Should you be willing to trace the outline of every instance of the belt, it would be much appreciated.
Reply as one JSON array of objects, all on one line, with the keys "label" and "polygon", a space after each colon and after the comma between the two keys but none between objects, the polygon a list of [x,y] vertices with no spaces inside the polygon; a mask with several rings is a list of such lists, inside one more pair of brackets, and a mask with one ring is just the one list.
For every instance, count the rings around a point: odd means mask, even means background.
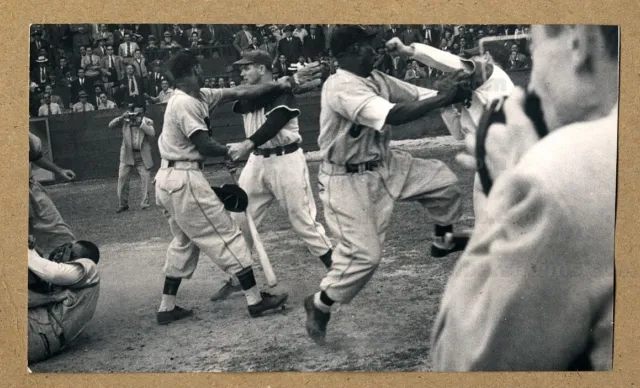
[{"label": "belt", "polygon": [[356,173],[363,173],[367,171],[374,171],[378,168],[383,166],[383,163],[380,161],[371,161],[358,164],[347,164],[341,165],[335,164],[325,161],[322,168],[326,172],[342,174],[347,173],[351,174]]},{"label": "belt", "polygon": [[299,143],[293,143],[291,144],[280,147],[270,148],[257,148],[252,152],[256,155],[262,156],[266,158],[273,154],[277,156],[281,156],[281,155],[293,153],[299,149]]},{"label": "belt", "polygon": [[161,168],[173,168],[185,170],[192,169],[204,170],[204,166],[203,162],[199,161],[172,161],[163,159],[161,162]]},{"label": "belt", "polygon": [[133,152],[141,152],[141,150],[139,149],[132,149]]}]

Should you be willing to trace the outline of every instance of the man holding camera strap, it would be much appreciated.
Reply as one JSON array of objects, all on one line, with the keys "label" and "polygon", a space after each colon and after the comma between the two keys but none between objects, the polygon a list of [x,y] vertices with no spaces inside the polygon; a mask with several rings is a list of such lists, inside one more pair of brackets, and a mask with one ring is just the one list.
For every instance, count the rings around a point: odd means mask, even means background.
[{"label": "man holding camera strap", "polygon": [[131,170],[135,167],[140,177],[142,194],[141,209],[145,209],[151,206],[149,198],[153,187],[150,183],[151,179],[151,169],[153,166],[153,161],[151,151],[150,139],[155,136],[155,132],[153,120],[144,116],[146,110],[144,104],[139,104],[134,106],[133,110],[127,110],[120,116],[112,120],[109,124],[109,128],[116,128],[121,125],[123,137],[120,156],[120,161],[117,192],[119,200],[119,207],[116,213],[120,213],[129,209],[128,201],[129,197],[129,186]]}]

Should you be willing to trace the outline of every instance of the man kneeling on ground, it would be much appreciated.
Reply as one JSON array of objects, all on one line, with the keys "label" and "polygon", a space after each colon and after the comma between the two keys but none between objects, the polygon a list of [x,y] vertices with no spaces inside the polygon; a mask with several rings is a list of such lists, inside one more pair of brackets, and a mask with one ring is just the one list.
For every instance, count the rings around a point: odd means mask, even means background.
[{"label": "man kneeling on ground", "polygon": [[66,345],[77,337],[94,315],[99,295],[99,275],[97,265],[100,255],[98,247],[89,241],[79,241],[62,245],[54,249],[47,259],[35,250],[35,243],[31,235],[29,239],[28,262],[28,362],[30,364],[48,359],[65,349]]}]

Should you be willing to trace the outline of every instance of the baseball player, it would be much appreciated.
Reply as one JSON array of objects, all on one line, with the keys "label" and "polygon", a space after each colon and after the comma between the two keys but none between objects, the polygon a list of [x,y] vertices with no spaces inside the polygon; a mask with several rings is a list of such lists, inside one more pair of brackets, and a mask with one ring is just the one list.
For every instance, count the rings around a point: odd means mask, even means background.
[{"label": "baseball player", "polygon": [[59,178],[65,181],[72,181],[75,177],[74,171],[63,169],[43,157],[42,143],[38,136],[29,132],[29,155],[30,167],[29,190],[29,234],[34,236],[36,240],[38,249],[42,252],[49,252],[56,247],[65,243],[73,242],[76,238],[68,225],[63,219],[55,205],[48,196],[40,183],[35,180],[32,169],[34,164],[35,165],[53,173]]},{"label": "baseball player", "polygon": [[[387,50],[392,53],[399,53],[445,73],[461,70],[473,75],[472,85],[478,87],[473,87],[472,98],[468,105],[457,104],[444,108],[441,115],[449,130],[455,139],[460,140],[466,138],[469,134],[474,135],[484,109],[493,101],[509,96],[514,88],[514,84],[506,72],[494,64],[488,53],[481,55],[478,47],[464,51],[464,58],[425,44],[414,43],[407,47],[399,38],[393,38],[386,43]],[[486,198],[482,190],[479,178],[476,173],[474,184],[473,196],[476,225],[481,223],[484,206]],[[480,69],[484,65],[486,69],[486,82]]]},{"label": "baseball player", "polygon": [[463,249],[466,242],[465,238],[453,239],[453,225],[461,216],[461,192],[456,175],[441,161],[414,158],[408,153],[389,149],[391,137],[390,125],[398,125],[418,119],[435,109],[457,102],[460,94],[458,85],[463,73],[457,72],[440,84],[441,91],[420,88],[373,69],[375,53],[370,43],[373,36],[360,27],[349,26],[336,29],[331,36],[331,51],[338,57],[339,68],[325,83],[322,90],[319,143],[323,157],[319,175],[320,197],[324,204],[327,225],[339,241],[333,252],[332,267],[320,285],[320,291],[307,297],[304,302],[307,314],[306,331],[316,343],[323,344],[332,305],[336,302],[349,303],[367,283],[380,263],[382,246],[395,201],[419,201],[436,225],[431,252],[432,257],[441,257]]},{"label": "baseball player", "polygon": [[164,324],[192,315],[192,311],[175,305],[176,296],[181,280],[191,278],[198,262],[200,251],[206,254],[226,273],[238,279],[247,301],[250,315],[256,317],[267,311],[281,307],[287,301],[287,294],[273,295],[259,291],[254,276],[250,251],[238,227],[203,175],[203,161],[205,157],[228,156],[228,148],[211,139],[209,117],[215,107],[224,102],[246,99],[250,100],[278,90],[288,90],[292,85],[288,82],[271,82],[254,86],[243,86],[232,89],[209,89],[201,88],[204,82],[200,66],[193,52],[183,51],[176,54],[167,64],[175,81],[176,89],[166,108],[162,133],[159,137],[158,144],[162,162],[156,177],[156,201],[167,217],[171,231],[174,237],[168,248],[164,271],[166,275],[162,298],[157,315],[157,323]]},{"label": "baseball player", "polygon": [[526,91],[517,87],[504,104],[505,124],[494,124],[488,129],[486,162],[494,182],[487,198],[484,228],[475,229],[467,248],[458,261],[445,289],[432,333],[432,364],[435,371],[543,371],[612,370],[613,353],[615,276],[614,265],[619,74],[619,30],[618,26],[532,25],[532,70],[529,88],[539,97],[549,135],[539,139],[532,121],[525,113]]},{"label": "baseball player", "polygon": [[94,314],[99,297],[99,285],[100,279],[97,266],[100,254],[98,247],[89,241],[79,241],[62,245],[53,250],[48,259],[43,257],[35,250],[31,236],[28,254],[28,363],[30,364],[50,358],[61,351],[81,333]]},{"label": "baseball player", "polygon": [[[294,230],[305,243],[313,256],[319,257],[326,268],[330,268],[331,264],[332,245],[322,225],[316,221],[316,206],[313,196],[306,159],[299,145],[301,138],[298,125],[299,109],[296,107],[293,92],[283,93],[279,92],[270,94],[255,100],[239,100],[234,104],[233,111],[243,116],[246,140],[240,143],[232,145],[229,152],[232,160],[237,161],[249,157],[239,179],[239,185],[246,191],[249,198],[248,212],[257,226],[261,223],[269,206],[276,200],[286,212]],[[248,85],[266,84],[272,80],[272,60],[268,53],[256,50],[243,53],[243,58],[233,64],[242,67],[241,75]],[[245,215],[237,212],[234,216],[250,246],[253,245]],[[238,291],[238,287],[227,281],[223,287]],[[217,292],[222,296],[229,294],[221,291]]]}]

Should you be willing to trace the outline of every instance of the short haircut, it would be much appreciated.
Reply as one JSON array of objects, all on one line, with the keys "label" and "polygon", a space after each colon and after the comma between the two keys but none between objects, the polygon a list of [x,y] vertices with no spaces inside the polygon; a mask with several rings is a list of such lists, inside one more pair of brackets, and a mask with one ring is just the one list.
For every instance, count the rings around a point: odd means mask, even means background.
[{"label": "short haircut", "polygon": [[194,52],[185,50],[183,50],[178,52],[169,59],[167,63],[167,68],[171,74],[174,79],[178,79],[186,77],[191,75],[194,68],[198,66],[199,62]]},{"label": "short haircut", "polygon": [[[614,59],[615,58],[617,59],[619,55],[619,34],[618,26],[612,25],[601,25],[599,27],[605,43],[605,47],[610,58]],[[557,25],[545,25],[545,30],[548,36],[554,37],[561,33],[567,25]]]},{"label": "short haircut", "polygon": [[107,96],[105,95],[107,95],[105,91],[100,91],[98,94],[99,98],[100,97],[103,95]]},{"label": "short haircut", "polygon": [[141,50],[140,49],[136,49],[135,51],[134,49],[134,53],[136,53],[140,52],[141,54]]},{"label": "short haircut", "polygon": [[113,50],[113,45],[107,45],[106,47],[108,51],[109,49]]},{"label": "short haircut", "polygon": [[100,256],[100,252],[98,247],[93,243],[89,241],[84,240],[80,240],[75,242],[75,244],[80,245],[86,252],[88,257],[85,257],[91,260],[95,263],[97,264],[99,262]]}]

